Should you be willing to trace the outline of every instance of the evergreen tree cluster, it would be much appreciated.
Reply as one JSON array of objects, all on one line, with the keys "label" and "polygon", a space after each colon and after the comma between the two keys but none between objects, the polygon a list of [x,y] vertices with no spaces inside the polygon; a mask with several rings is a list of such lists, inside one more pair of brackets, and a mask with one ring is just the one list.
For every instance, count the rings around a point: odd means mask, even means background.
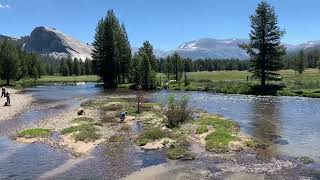
[{"label": "evergreen tree cluster", "polygon": [[144,89],[152,89],[156,88],[156,76],[157,64],[157,60],[153,52],[153,47],[150,43],[150,42],[147,41],[143,43],[143,45],[139,50],[134,56],[132,62],[132,66],[130,71],[130,75],[129,82],[137,85],[141,85]]},{"label": "evergreen tree cluster", "polygon": [[[304,69],[307,68],[319,68],[320,70],[320,51],[317,49],[313,50],[306,51],[308,50],[302,50],[296,53],[291,53],[286,55],[283,59],[284,69],[293,69],[297,71],[298,71],[299,67],[297,67],[303,63],[304,65]],[[300,68],[302,67],[301,65]]]},{"label": "evergreen tree cluster", "polygon": [[120,83],[124,83],[128,79],[130,66],[131,66],[131,49],[126,30],[123,24],[121,26],[119,21],[112,10],[108,10],[106,17],[101,19],[98,23],[95,36],[93,45],[94,49],[92,53],[93,63],[94,68],[95,66],[95,72],[100,76],[104,83],[105,88],[115,88]]},{"label": "evergreen tree cluster", "polygon": [[59,60],[59,65],[58,74],[64,76],[71,76],[90,75],[94,74],[94,70],[93,67],[92,62],[89,58],[84,61],[81,59],[74,58],[72,61],[72,58],[68,57],[69,58]]},{"label": "evergreen tree cluster", "polygon": [[4,41],[0,46],[0,79],[5,80],[7,85],[9,85],[11,80],[12,81],[16,81],[22,79],[27,79],[32,78],[36,79],[41,77],[45,72],[45,71],[42,59],[40,56],[31,53],[27,53],[18,48],[13,44],[8,41]]}]

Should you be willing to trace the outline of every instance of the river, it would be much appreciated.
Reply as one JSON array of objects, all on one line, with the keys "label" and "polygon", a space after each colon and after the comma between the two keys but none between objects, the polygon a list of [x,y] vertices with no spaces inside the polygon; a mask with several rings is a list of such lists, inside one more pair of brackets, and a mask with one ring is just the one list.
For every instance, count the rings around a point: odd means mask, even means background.
[{"label": "river", "polygon": [[[91,83],[81,86],[51,85],[26,88],[23,92],[34,96],[36,100],[26,112],[10,120],[0,122],[0,179],[26,179],[45,178],[48,176],[66,180],[70,177],[94,178],[103,177],[109,177],[110,179],[122,177],[142,168],[167,162],[164,154],[160,151],[151,152],[138,150],[128,141],[115,151],[122,150],[121,155],[116,156],[108,154],[111,150],[106,146],[99,146],[89,157],[79,158],[74,158],[66,152],[52,148],[44,144],[29,144],[29,145],[18,143],[10,139],[10,132],[20,130],[53,114],[61,112],[67,109],[79,106],[79,99],[91,98],[95,96],[99,96],[104,94],[103,90]],[[249,134],[263,141],[272,145],[272,155],[276,155],[280,154],[297,157],[302,156],[309,156],[319,162],[320,141],[318,139],[320,136],[320,99],[316,99],[295,97],[262,97],[252,96],[216,94],[204,92],[193,92],[171,91],[162,90],[150,93],[153,101],[162,102],[166,99],[168,95],[173,93],[177,96],[187,96],[190,100],[195,108],[202,109],[212,113],[216,113],[239,122],[242,132]],[[111,93],[117,93],[117,91]]]}]

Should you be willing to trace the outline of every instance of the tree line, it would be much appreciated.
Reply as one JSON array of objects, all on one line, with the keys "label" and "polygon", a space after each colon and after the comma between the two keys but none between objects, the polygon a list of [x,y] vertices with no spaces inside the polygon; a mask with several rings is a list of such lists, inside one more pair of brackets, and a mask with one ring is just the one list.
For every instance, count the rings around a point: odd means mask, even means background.
[{"label": "tree line", "polygon": [[94,69],[91,60],[87,59],[84,62],[80,59],[71,59],[71,57],[64,59],[57,59],[47,56],[43,56],[33,53],[28,53],[24,51],[13,43],[9,41],[5,40],[0,45],[0,79],[5,81],[6,85],[10,85],[10,82],[17,81],[25,79],[37,79],[44,75],[60,75],[67,76],[76,75],[74,76],[83,75],[89,75],[94,74]]},{"label": "tree line", "polygon": [[0,46],[0,79],[5,80],[6,84],[9,85],[11,80],[17,81],[21,79],[27,79],[32,78],[36,79],[41,77],[45,72],[44,69],[43,62],[40,56],[31,53],[27,53],[18,48],[7,40],[5,40]]}]

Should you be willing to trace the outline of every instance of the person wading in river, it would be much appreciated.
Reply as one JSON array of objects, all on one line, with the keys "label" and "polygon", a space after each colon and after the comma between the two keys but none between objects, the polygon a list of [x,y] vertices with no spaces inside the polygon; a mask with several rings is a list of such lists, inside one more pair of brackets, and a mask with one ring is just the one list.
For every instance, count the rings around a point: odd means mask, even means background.
[{"label": "person wading in river", "polygon": [[4,97],[6,97],[6,89],[7,88],[3,87],[2,88],[1,98]]}]

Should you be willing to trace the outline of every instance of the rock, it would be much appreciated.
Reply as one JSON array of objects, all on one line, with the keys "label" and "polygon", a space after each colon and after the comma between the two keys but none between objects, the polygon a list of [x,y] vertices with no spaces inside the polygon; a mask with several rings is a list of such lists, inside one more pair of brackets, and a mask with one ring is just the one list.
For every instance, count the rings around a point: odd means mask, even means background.
[{"label": "rock", "polygon": [[79,109],[81,110],[78,110],[77,114],[80,116],[81,115],[85,115],[85,111],[83,109]]},{"label": "rock", "polygon": [[23,39],[24,42],[23,49],[28,52],[33,52],[38,53],[44,55],[48,55],[55,58],[66,58],[69,56],[72,58],[76,58],[84,60],[87,58],[91,59],[91,52],[93,48],[92,46],[83,43],[71,37],[66,35],[59,31],[53,28],[44,27],[36,27],[31,33],[29,37]]}]

